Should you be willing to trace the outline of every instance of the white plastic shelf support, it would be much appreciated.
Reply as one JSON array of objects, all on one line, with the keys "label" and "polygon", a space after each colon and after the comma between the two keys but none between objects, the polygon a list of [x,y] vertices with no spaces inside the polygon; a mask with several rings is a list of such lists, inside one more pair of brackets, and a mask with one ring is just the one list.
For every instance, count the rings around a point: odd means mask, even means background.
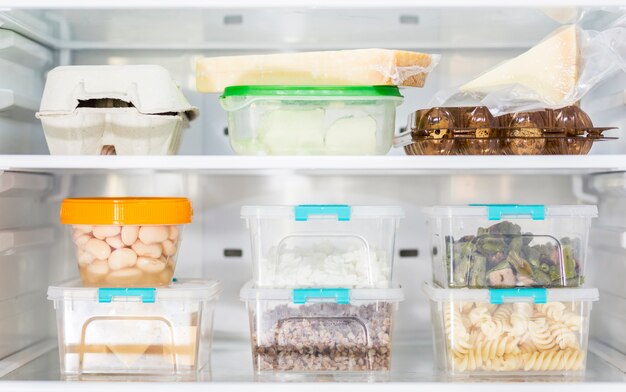
[{"label": "white plastic shelf support", "polygon": [[205,155],[201,156],[128,156],[0,155],[0,170],[23,172],[58,173],[63,174],[81,174],[106,173],[117,171],[149,173],[154,172],[185,172],[226,175],[305,174],[335,175],[340,174],[361,175],[438,175],[450,173],[499,174],[521,174],[536,175],[539,171],[543,174],[569,175],[626,171],[626,155],[548,156],[226,156]]},{"label": "white plastic shelf support", "polygon": [[45,228],[27,229],[5,230],[0,230],[0,253],[8,252],[17,248],[49,244],[53,242],[54,238],[54,229],[50,227]]},{"label": "white plastic shelf support", "polygon": [[23,173],[6,171],[4,172],[0,172],[0,195],[6,197],[23,196],[37,194],[42,194],[52,189],[54,180],[52,176],[44,174],[28,173]]}]

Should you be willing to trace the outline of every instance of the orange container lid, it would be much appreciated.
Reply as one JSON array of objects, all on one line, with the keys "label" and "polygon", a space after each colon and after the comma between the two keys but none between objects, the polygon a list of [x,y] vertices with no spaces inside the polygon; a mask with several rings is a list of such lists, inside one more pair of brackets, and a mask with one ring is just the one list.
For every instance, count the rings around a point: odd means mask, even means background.
[{"label": "orange container lid", "polygon": [[170,225],[191,223],[193,211],[190,201],[186,198],[144,197],[122,197],[116,198],[98,197],[96,198],[67,198],[61,203],[60,218],[61,224],[110,225]]}]

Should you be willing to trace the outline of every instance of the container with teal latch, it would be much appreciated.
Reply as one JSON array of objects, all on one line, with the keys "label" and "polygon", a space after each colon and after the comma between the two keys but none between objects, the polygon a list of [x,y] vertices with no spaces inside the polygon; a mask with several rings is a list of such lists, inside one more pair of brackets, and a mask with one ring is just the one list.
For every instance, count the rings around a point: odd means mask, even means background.
[{"label": "container with teal latch", "polygon": [[260,288],[393,288],[393,264],[395,233],[403,211],[400,207],[386,206],[354,206],[338,204],[305,204],[293,206],[244,206],[241,210],[241,217],[245,219],[251,235],[252,257],[254,268],[254,284]]},{"label": "container with teal latch", "polygon": [[445,288],[488,288],[538,287],[549,288],[583,286],[585,281],[584,269],[586,264],[588,236],[592,218],[597,217],[597,207],[592,205],[565,205],[474,204],[465,206],[439,206],[430,208],[426,212],[432,243],[433,282]]},{"label": "container with teal latch", "polygon": [[138,380],[144,377],[166,381],[197,380],[210,373],[210,359],[215,305],[222,290],[222,284],[215,280],[179,280],[167,287],[83,287],[76,281],[48,288],[48,299],[52,301],[56,312],[60,369],[63,378],[70,380],[99,380],[103,379],[126,380]]},{"label": "container with teal latch", "polygon": [[598,301],[600,292],[595,288],[531,288],[527,287],[498,289],[444,289],[425,283],[424,290],[430,302],[435,357],[439,368],[451,376],[519,376],[530,377],[554,375],[560,379],[575,380],[584,375],[588,348],[590,314],[593,302]]},{"label": "container with teal latch", "polygon": [[249,282],[241,289],[240,296],[247,306],[249,314],[253,364],[257,373],[338,373],[355,372],[377,373],[390,371],[392,352],[392,336],[394,316],[403,295],[401,288],[365,289],[329,288],[259,289]]}]

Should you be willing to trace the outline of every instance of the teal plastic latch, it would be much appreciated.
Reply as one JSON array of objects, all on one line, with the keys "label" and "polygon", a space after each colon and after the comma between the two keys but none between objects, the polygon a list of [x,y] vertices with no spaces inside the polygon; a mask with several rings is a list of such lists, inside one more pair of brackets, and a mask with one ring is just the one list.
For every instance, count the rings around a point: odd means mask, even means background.
[{"label": "teal plastic latch", "polygon": [[488,210],[488,220],[501,220],[503,216],[512,215],[529,215],[532,220],[545,220],[545,205],[530,205],[508,204],[470,204],[470,206],[485,206]]},{"label": "teal plastic latch", "polygon": [[543,288],[508,288],[504,289],[489,289],[490,295],[490,304],[503,304],[508,299],[514,299],[507,302],[515,302],[515,299],[525,298],[529,298],[533,299],[533,302],[537,304],[545,304],[547,300],[547,289]]},{"label": "teal plastic latch", "polygon": [[349,221],[351,217],[351,207],[347,205],[299,205],[294,208],[295,221],[307,221],[311,215],[332,215],[336,216],[338,221]]},{"label": "teal plastic latch", "polygon": [[113,297],[140,297],[142,303],[154,303],[155,299],[156,289],[154,288],[98,288],[98,303],[110,303]]},{"label": "teal plastic latch", "polygon": [[350,290],[346,288],[305,288],[301,289],[293,289],[293,304],[304,304],[311,299],[334,299],[337,304],[350,304]]}]

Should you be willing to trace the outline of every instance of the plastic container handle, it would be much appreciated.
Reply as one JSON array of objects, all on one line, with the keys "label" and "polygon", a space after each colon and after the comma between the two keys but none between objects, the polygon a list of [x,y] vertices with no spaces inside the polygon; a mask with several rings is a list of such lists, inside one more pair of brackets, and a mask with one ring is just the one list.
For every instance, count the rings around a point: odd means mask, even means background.
[{"label": "plastic container handle", "polygon": [[98,303],[110,303],[114,297],[140,297],[142,303],[154,303],[155,299],[156,289],[154,288],[98,288]]},{"label": "plastic container handle", "polygon": [[407,130],[395,136],[394,139],[393,144],[395,148],[398,148],[403,147],[409,145],[413,143],[412,132],[412,130]]},{"label": "plastic container handle", "polygon": [[336,216],[338,221],[350,221],[351,215],[351,208],[347,205],[299,205],[294,208],[295,221],[307,221],[311,215],[332,215]]},{"label": "plastic container handle", "polygon": [[490,304],[502,304],[505,302],[521,302],[522,299],[531,299],[536,304],[545,304],[547,301],[547,289],[543,288],[509,288],[505,289],[489,289],[490,297]]},{"label": "plastic container handle", "polygon": [[512,215],[529,215],[532,220],[545,220],[545,205],[530,205],[508,204],[471,204],[471,206],[485,206],[488,210],[488,220],[501,220],[503,216]]},{"label": "plastic container handle", "polygon": [[306,304],[309,299],[333,299],[338,304],[350,304],[350,289],[344,288],[309,288],[305,289],[293,289],[293,304]]}]

